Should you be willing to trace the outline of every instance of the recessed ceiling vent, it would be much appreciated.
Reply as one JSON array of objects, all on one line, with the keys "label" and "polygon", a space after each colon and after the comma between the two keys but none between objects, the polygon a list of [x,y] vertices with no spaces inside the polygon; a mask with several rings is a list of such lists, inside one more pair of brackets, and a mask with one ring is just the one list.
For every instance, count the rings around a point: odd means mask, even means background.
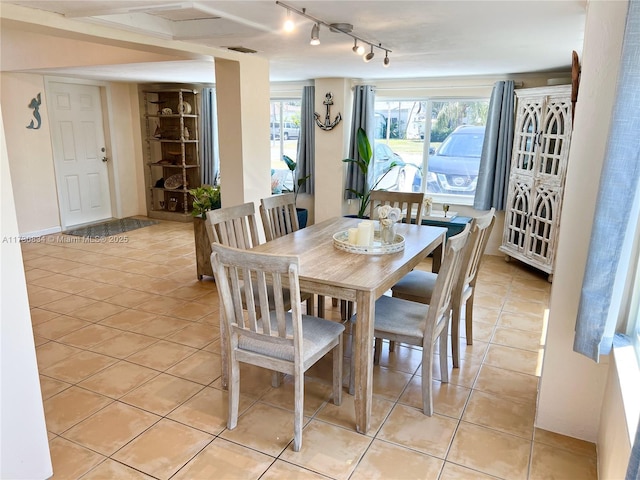
[{"label": "recessed ceiling vent", "polygon": [[249,53],[253,54],[258,52],[255,50],[240,46],[229,46],[227,47],[223,47],[230,50],[242,53]]},{"label": "recessed ceiling vent", "polygon": [[159,7],[155,10],[151,9],[147,10],[147,13],[169,20],[178,22],[182,21],[203,20],[209,19],[210,20],[216,20],[222,18],[220,17],[203,11],[196,8],[182,8],[178,9],[162,8]]}]

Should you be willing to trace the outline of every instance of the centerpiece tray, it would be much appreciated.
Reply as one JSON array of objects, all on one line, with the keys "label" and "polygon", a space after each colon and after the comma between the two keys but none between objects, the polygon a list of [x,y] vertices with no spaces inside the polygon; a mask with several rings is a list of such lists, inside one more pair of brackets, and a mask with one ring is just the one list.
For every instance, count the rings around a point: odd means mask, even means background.
[{"label": "centerpiece tray", "polygon": [[383,244],[380,237],[380,231],[376,230],[374,233],[374,240],[372,245],[366,246],[356,245],[348,242],[348,231],[341,231],[333,235],[333,243],[336,248],[350,253],[376,255],[379,254],[389,254],[399,252],[403,250],[405,246],[405,240],[403,236],[399,234],[395,235],[394,242],[389,244]]}]

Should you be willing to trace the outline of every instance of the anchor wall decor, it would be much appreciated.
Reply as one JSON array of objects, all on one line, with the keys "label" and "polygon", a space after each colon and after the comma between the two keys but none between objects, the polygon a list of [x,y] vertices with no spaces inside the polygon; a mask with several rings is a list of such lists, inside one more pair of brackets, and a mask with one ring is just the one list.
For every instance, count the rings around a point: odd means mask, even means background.
[{"label": "anchor wall decor", "polygon": [[324,123],[320,120],[321,115],[314,111],[314,115],[316,123],[320,128],[327,131],[332,129],[342,120],[340,112],[338,114],[333,122],[331,121],[330,110],[330,106],[333,105],[333,94],[329,91],[325,96],[325,100],[323,103],[326,107],[326,113]]}]

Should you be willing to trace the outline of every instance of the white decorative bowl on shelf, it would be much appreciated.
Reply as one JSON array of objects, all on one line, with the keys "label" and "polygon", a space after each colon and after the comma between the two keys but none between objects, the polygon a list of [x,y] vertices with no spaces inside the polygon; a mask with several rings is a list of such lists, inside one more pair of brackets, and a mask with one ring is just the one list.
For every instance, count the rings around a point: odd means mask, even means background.
[{"label": "white decorative bowl on shelf", "polygon": [[192,108],[190,104],[188,102],[184,101],[183,101],[181,105],[178,106],[178,109],[180,113],[185,114],[191,114],[192,110]]},{"label": "white decorative bowl on shelf", "polygon": [[403,236],[396,233],[394,242],[389,244],[384,244],[381,242],[379,230],[374,232],[374,240],[372,245],[365,246],[349,243],[348,238],[348,231],[342,231],[333,235],[333,243],[335,248],[351,253],[372,255],[397,253],[403,250],[405,246],[405,240]]}]

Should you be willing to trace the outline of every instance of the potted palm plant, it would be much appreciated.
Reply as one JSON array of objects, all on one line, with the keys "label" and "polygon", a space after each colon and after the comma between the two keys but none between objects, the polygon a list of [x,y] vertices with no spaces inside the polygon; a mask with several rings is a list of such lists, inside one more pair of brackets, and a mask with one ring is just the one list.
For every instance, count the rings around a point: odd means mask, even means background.
[{"label": "potted palm plant", "polygon": [[369,205],[371,191],[375,189],[389,172],[399,164],[395,161],[392,161],[382,175],[378,179],[374,179],[373,185],[369,187],[369,168],[373,167],[372,163],[373,157],[373,151],[367,135],[363,128],[359,128],[357,134],[358,158],[354,159],[348,158],[341,161],[356,164],[363,175],[365,180],[362,190],[357,190],[350,188],[345,189],[353,194],[359,199],[359,208],[357,218],[365,218],[367,209]]},{"label": "potted palm plant", "polygon": [[[296,180],[295,175],[295,171],[297,167],[297,163],[292,159],[286,155],[282,155],[283,160],[289,169],[291,173],[292,177],[292,190],[294,194],[294,199],[297,204],[297,198],[300,188],[306,181],[310,176],[310,174]],[[303,208],[296,208],[297,215],[298,217],[299,227],[302,228],[306,227],[307,222],[308,218],[308,210]]]},{"label": "potted palm plant", "polygon": [[194,235],[197,266],[197,273],[198,279],[202,279],[204,275],[213,277],[213,271],[210,263],[211,249],[211,243],[209,239],[205,224],[206,216],[206,212],[212,210],[221,208],[220,186],[203,185],[188,191],[193,198],[193,206],[191,212],[194,224]]}]

